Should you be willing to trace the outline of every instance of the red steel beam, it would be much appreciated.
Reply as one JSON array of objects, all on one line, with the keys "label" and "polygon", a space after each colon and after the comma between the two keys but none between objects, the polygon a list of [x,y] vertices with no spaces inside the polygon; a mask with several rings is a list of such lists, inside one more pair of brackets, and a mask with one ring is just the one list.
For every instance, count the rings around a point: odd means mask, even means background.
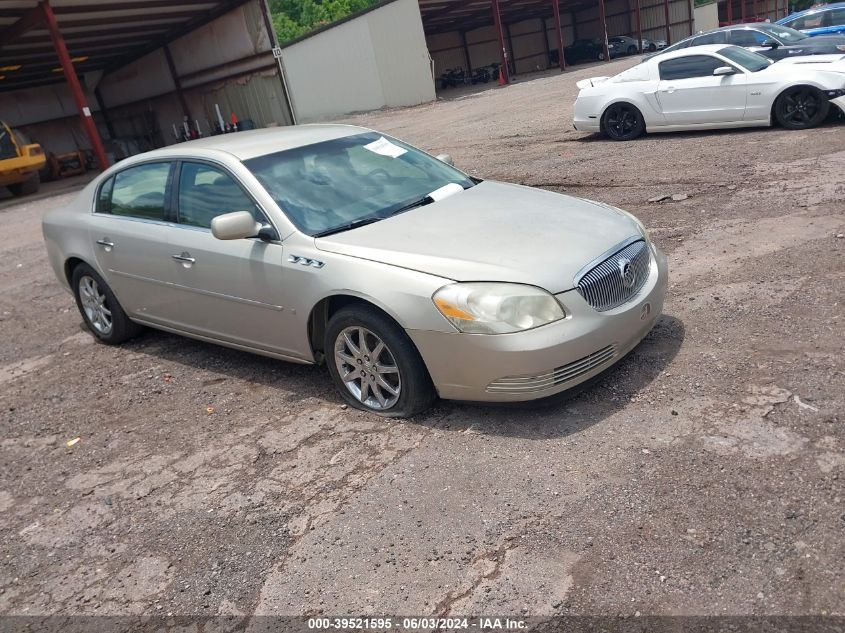
[{"label": "red steel beam", "polygon": [[497,36],[501,58],[501,65],[500,72],[506,84],[510,82],[508,63],[508,56],[505,44],[505,38],[503,30],[499,4],[498,0],[491,0],[491,10],[493,14],[494,26]]},{"label": "red steel beam", "polygon": [[105,170],[109,165],[104,148],[80,83],[75,71],[65,43],[59,28],[58,23],[48,0],[42,0],[40,7],[67,82],[75,101],[84,128],[92,145],[92,148],[100,166],[101,170]]},{"label": "red steel beam", "polygon": [[635,11],[638,41],[638,49],[640,53],[644,53],[642,46],[643,39],[642,36],[641,13],[641,5],[640,0],[636,0]]},{"label": "red steel beam", "polygon": [[671,44],[670,12],[669,4],[669,0],[663,0],[664,11],[665,21],[665,34],[667,46]]},{"label": "red steel beam", "polygon": [[600,0],[599,4],[600,14],[600,22],[602,30],[603,44],[605,60],[606,62],[610,62],[608,43],[608,33],[606,15],[605,0]]},{"label": "red steel beam", "polygon": [[746,1],[748,0],[740,0],[741,12],[741,22],[745,24],[746,18]]},{"label": "red steel beam", "polygon": [[552,0],[552,8],[554,21],[556,41],[557,42],[559,61],[559,66],[562,71],[566,69],[566,66],[564,52],[564,46],[560,13],[559,0]]},{"label": "red steel beam", "polygon": [[689,35],[691,36],[695,33],[694,20],[694,0],[688,0],[689,24]]},{"label": "red steel beam", "polygon": [[733,23],[733,19],[732,10],[733,0],[728,0],[727,3],[727,20],[728,24],[732,24]]}]

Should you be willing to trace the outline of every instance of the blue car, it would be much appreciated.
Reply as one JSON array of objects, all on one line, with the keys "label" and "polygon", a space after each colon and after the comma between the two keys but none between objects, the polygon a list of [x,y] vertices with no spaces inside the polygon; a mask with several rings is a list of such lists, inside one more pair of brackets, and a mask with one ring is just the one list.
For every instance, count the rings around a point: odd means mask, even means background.
[{"label": "blue car", "polygon": [[794,13],[778,21],[777,25],[784,25],[801,31],[810,36],[845,34],[845,2],[838,2],[812,8],[804,11]]}]

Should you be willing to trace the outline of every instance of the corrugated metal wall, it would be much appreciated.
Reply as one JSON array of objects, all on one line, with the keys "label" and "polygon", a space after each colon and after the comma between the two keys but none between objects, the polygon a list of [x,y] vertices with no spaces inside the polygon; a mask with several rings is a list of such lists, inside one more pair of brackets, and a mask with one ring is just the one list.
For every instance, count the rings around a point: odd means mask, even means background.
[{"label": "corrugated metal wall", "polygon": [[435,95],[430,63],[417,0],[396,0],[282,48],[282,57],[297,119],[302,122],[324,119],[348,113],[387,107],[413,105],[433,100]]},{"label": "corrugated metal wall", "polygon": [[[216,118],[213,104],[218,103],[228,119],[232,111],[241,119],[252,119],[257,126],[291,124],[291,119],[276,62],[271,54],[272,43],[265,27],[261,7],[262,0],[253,0],[171,43],[170,48],[192,117],[199,120],[203,133]],[[138,140],[141,150],[177,142],[171,127],[182,123],[183,113],[163,50],[159,49],[102,78],[97,85],[117,137],[130,137]],[[0,104],[0,117],[23,130],[50,151],[61,153],[89,148],[88,138],[82,131],[74,103],[65,84],[61,84],[5,93]],[[108,132],[91,84],[88,88],[88,100],[101,135],[108,139]]]},{"label": "corrugated metal wall", "polygon": [[745,21],[743,18],[743,0],[729,0],[729,2],[722,2],[718,3],[719,21],[725,25],[728,21],[728,15],[727,4],[731,3],[731,15],[733,23],[756,21],[776,21],[788,15],[787,0],[744,0]]},{"label": "corrugated metal wall", "polygon": [[[509,56],[515,64],[517,74],[528,73],[549,68],[541,18],[534,18],[508,24],[513,48]],[[426,36],[428,47],[434,63],[435,77],[451,68],[466,68],[466,58],[458,30]],[[561,23],[565,47],[577,38],[603,38],[599,7],[597,5],[573,12],[561,11]],[[468,31],[466,37],[471,65],[474,68],[500,62],[497,39],[493,25]],[[635,0],[606,0],[607,37],[619,35],[636,36]],[[666,39],[665,10],[662,0],[641,0],[641,20],[643,37],[647,39]],[[671,42],[688,37],[692,32],[690,21],[692,0],[670,0]],[[558,47],[552,19],[548,17],[545,22],[549,49],[553,51]]]}]

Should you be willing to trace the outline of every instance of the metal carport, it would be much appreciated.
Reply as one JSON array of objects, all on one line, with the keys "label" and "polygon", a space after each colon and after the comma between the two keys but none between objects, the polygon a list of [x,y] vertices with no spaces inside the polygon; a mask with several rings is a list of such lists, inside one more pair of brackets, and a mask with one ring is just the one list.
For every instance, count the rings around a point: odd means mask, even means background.
[{"label": "metal carport", "polygon": [[[436,62],[436,53],[452,50],[451,61],[472,69],[470,50],[474,44],[467,37],[470,32],[492,27],[498,59],[504,72],[504,78],[507,82],[515,67],[514,40],[520,36],[541,34],[535,56],[545,48],[545,55],[557,48],[558,63],[562,71],[566,66],[563,50],[567,42],[584,36],[589,31],[591,36],[603,40],[605,47],[605,59],[608,59],[607,38],[616,35],[629,35],[640,41],[645,37],[663,37],[669,44],[693,33],[694,22],[693,0],[418,0],[425,30],[431,52]],[[514,25],[526,24],[531,21],[539,22],[541,30],[517,34]],[[445,34],[457,34],[450,42],[440,42]],[[551,20],[551,29],[546,21]],[[485,43],[482,39],[477,45]]]},{"label": "metal carport", "polygon": [[[92,110],[100,111],[105,128],[111,128],[108,114],[109,104],[103,102],[99,84],[100,80],[124,69],[159,51],[165,56],[169,76],[147,77],[147,83],[155,84],[159,90],[148,90],[141,98],[148,100],[175,93],[184,116],[193,122],[196,112],[192,113],[182,85],[191,80],[195,88],[205,77],[219,82],[246,72],[272,72],[275,68],[280,79],[279,88],[287,99],[282,71],[273,54],[277,44],[265,0],[4,0],[0,9],[0,101],[10,98],[10,93],[31,94],[34,89],[66,82],[92,149],[101,168],[109,164]],[[255,53],[202,67],[189,73],[178,73],[170,45],[178,40],[248,4],[255,5],[254,12],[263,21],[261,38],[255,37]],[[200,58],[205,51],[195,50],[190,53]],[[287,120],[280,123],[291,123],[292,115],[287,111]]]}]

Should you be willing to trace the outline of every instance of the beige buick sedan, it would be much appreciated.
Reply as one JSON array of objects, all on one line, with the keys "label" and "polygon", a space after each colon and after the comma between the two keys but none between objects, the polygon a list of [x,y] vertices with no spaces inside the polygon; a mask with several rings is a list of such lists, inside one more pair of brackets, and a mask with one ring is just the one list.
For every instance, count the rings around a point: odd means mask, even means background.
[{"label": "beige buick sedan", "polygon": [[608,205],[531,188],[470,177],[452,166],[448,156],[433,157],[390,136],[362,128],[334,124],[251,131],[193,141],[123,160],[89,184],[71,205],[49,212],[42,223],[49,258],[59,280],[73,293],[84,321],[97,339],[112,345],[128,340],[146,326],[289,361],[325,364],[344,399],[353,406],[385,416],[405,417],[424,411],[436,397],[478,401],[519,401],[545,397],[581,383],[618,361],[646,335],[661,312],[667,281],[667,263],[636,218]]}]

